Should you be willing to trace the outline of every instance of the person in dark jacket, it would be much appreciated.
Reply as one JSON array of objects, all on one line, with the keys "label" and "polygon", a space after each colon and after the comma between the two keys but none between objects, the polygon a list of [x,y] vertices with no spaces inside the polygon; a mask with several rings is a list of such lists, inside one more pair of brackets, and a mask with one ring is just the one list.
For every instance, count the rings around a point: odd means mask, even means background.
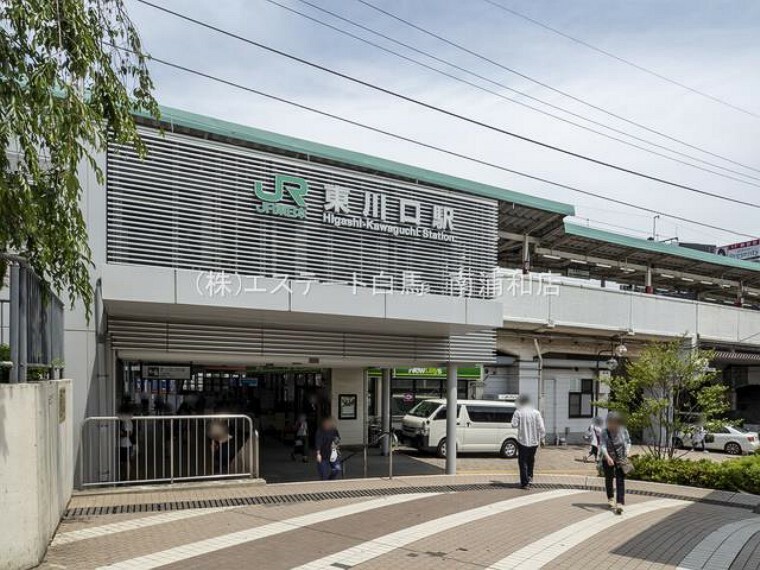
[{"label": "person in dark jacket", "polygon": [[315,438],[316,459],[319,475],[322,480],[331,480],[337,478],[341,472],[341,466],[339,450],[340,437],[335,420],[331,417],[326,417],[322,422],[320,429],[317,430]]},{"label": "person in dark jacket", "polygon": [[230,473],[230,462],[234,459],[236,452],[234,445],[234,439],[230,432],[228,422],[226,423],[220,420],[215,420],[209,425],[208,432],[209,437],[211,440],[211,454],[213,465],[213,473],[217,475],[224,475]]}]

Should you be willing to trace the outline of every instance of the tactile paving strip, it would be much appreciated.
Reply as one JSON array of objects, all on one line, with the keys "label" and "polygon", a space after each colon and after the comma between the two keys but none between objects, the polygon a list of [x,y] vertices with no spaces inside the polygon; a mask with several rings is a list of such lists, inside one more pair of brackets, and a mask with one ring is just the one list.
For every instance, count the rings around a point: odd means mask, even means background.
[{"label": "tactile paving strip", "polygon": [[[416,486],[410,486],[398,488],[375,488],[272,495],[261,495],[246,497],[153,503],[132,504],[109,506],[80,507],[66,510],[62,518],[67,519],[100,515],[115,514],[171,511],[202,508],[247,506],[256,505],[278,505],[292,503],[381,496],[415,493],[433,493],[495,490],[509,488],[516,488],[518,484],[493,483]],[[716,499],[692,497],[666,493],[642,490],[629,490],[629,494],[662,498],[669,498],[752,510],[753,506]],[[576,489],[592,491],[603,491],[603,485],[578,485],[545,483],[533,485],[538,489]]]}]

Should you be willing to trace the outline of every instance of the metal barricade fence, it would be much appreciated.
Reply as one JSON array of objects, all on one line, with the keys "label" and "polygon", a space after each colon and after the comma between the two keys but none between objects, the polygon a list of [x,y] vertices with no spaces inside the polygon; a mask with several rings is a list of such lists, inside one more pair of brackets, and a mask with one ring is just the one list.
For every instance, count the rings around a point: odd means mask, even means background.
[{"label": "metal barricade fence", "polygon": [[82,487],[103,486],[249,477],[259,477],[259,439],[251,418],[245,415],[184,415],[180,416],[110,416],[85,418],[82,427],[80,454],[80,468]]}]

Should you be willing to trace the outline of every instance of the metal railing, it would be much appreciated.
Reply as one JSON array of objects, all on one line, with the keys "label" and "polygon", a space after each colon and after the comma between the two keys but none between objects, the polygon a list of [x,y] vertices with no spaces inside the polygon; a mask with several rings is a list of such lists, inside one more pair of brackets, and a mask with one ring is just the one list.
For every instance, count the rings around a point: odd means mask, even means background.
[{"label": "metal railing", "polygon": [[[53,372],[54,367],[60,368],[63,361],[63,304],[58,298],[35,273],[24,258],[14,254],[0,253],[0,259],[9,263],[10,273],[9,299],[0,302],[0,336],[5,340],[5,313],[8,312],[8,342],[10,350],[10,359],[2,365],[4,369],[11,365],[7,381],[14,383],[27,381],[28,372],[35,368],[36,373],[29,375],[31,379],[37,379]],[[46,369],[50,371],[39,375],[40,369]]]},{"label": "metal railing", "polygon": [[399,445],[399,439],[393,429],[387,432],[383,432],[381,427],[375,424],[369,425],[367,441],[362,446],[361,451],[356,451],[347,455],[342,458],[342,477],[346,478],[347,475],[346,466],[349,460],[361,453],[363,458],[363,477],[368,478],[368,451],[370,447],[377,447],[387,438],[389,438],[390,445],[388,449],[388,475],[389,479],[393,479],[393,452]]},{"label": "metal railing", "polygon": [[80,451],[80,468],[82,487],[174,482],[196,480],[259,477],[259,436],[249,415],[218,415],[146,416],[110,416],[86,418],[83,423]]}]

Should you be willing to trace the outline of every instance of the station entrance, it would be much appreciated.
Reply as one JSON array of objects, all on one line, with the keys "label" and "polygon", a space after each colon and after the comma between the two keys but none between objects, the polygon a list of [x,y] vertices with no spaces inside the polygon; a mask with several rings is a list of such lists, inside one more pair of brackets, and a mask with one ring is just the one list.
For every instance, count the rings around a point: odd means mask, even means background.
[{"label": "station entrance", "polygon": [[[114,376],[115,416],[86,418],[82,433],[82,486],[122,485],[225,478],[261,477],[269,482],[305,481],[318,479],[314,438],[324,419],[331,416],[337,421],[340,437],[341,477],[387,476],[390,465],[387,446],[382,445],[383,435],[382,401],[386,396],[390,422],[389,429],[398,431],[404,410],[424,398],[442,396],[443,381],[440,369],[389,369],[387,396],[383,395],[385,382],[381,369],[356,367],[290,367],[116,359]],[[399,450],[395,464],[398,474],[436,474],[441,470],[408,455],[409,450]],[[467,396],[477,369],[459,369],[459,397]],[[305,439],[301,426],[307,424]]]},{"label": "station entrance", "polygon": [[[313,473],[293,474],[290,465],[299,423],[306,422],[306,441],[298,437],[303,457],[313,449],[314,437],[323,419],[331,415],[331,370],[327,368],[300,368],[118,360],[116,380],[116,417],[113,426],[92,425],[90,431],[119,442],[109,446],[118,448],[123,457],[113,458],[104,482],[120,484],[158,481],[172,480],[246,476],[256,474],[268,480],[297,479],[314,479]],[[303,462],[308,463],[311,458],[306,456]]]},{"label": "station entrance", "polygon": [[304,414],[313,434],[322,418],[330,415],[330,369],[229,366],[189,364],[174,364],[128,361],[118,363],[121,376],[117,390],[117,401],[130,405],[137,415],[188,415],[241,414],[251,417],[261,436],[288,439],[298,416]]}]

